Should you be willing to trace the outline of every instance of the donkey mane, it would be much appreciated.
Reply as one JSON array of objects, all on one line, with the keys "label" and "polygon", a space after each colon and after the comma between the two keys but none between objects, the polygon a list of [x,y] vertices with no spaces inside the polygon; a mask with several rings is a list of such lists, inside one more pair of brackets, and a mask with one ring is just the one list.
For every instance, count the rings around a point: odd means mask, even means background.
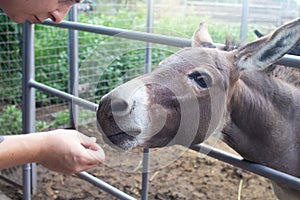
[{"label": "donkey mane", "polygon": [[225,46],[221,49],[228,52],[231,51],[238,49],[241,45],[240,41],[238,41],[234,39],[228,35],[227,34],[225,41]]},{"label": "donkey mane", "polygon": [[296,68],[286,67],[287,66],[278,65],[274,64],[265,69],[264,71],[269,77],[273,77],[278,78],[282,80],[295,86],[300,88],[300,69]]}]

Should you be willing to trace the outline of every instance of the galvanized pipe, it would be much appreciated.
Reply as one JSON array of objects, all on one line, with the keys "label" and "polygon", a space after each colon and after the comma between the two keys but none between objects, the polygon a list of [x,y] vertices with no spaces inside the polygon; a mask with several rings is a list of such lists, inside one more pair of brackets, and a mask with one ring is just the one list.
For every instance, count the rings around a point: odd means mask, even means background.
[{"label": "galvanized pipe", "polygon": [[[147,0],[147,16],[146,31],[149,35],[149,33],[153,33],[153,19],[154,1],[152,0]],[[145,73],[150,73],[152,69],[152,44],[151,42],[147,42],[146,44],[146,48],[145,63],[146,63],[145,68]]]},{"label": "galvanized pipe", "polygon": [[[35,93],[34,88],[30,88],[29,81],[30,79],[34,78],[34,74],[35,70],[34,65],[34,25],[27,21],[23,24],[22,47],[22,57],[23,61],[22,66],[22,121],[22,133],[27,134],[35,132]],[[31,200],[31,189],[32,183],[36,182],[36,180],[32,180],[32,173],[36,173],[36,171],[32,171],[31,165],[30,163],[23,165],[23,200]],[[36,187],[36,183],[34,186]]]},{"label": "galvanized pipe", "polygon": [[136,200],[136,199],[123,192],[116,188],[103,181],[96,177],[86,172],[81,172],[76,174],[78,177],[88,182],[101,189],[102,189],[112,195],[118,198],[118,199],[125,200]]},{"label": "galvanized pipe", "polygon": [[[175,37],[170,37],[162,35],[150,33],[135,31],[128,30],[124,29],[107,27],[105,26],[93,25],[75,22],[63,21],[58,24],[53,23],[51,20],[47,20],[40,24],[43,25],[47,25],[62,28],[77,30],[106,35],[135,40],[148,42],[161,44],[170,46],[181,47],[181,48],[186,47],[191,47],[191,39],[186,39]],[[300,60],[299,56],[286,55],[278,61],[278,64],[283,64],[291,67],[300,68]],[[220,44],[216,44],[216,46],[225,46]]]},{"label": "galvanized pipe", "polygon": [[249,0],[243,0],[242,13],[241,21],[240,34],[240,39],[242,43],[245,43],[247,39],[248,25],[249,8]]},{"label": "galvanized pipe", "polygon": [[74,103],[75,104],[80,106],[88,110],[96,112],[98,105],[89,101],[67,93],[56,89],[46,85],[38,82],[32,79],[30,79],[29,82],[30,87],[33,87],[40,90],[53,95]]},{"label": "galvanized pipe", "polygon": [[[150,156],[150,152],[148,148],[143,149],[143,161],[142,180],[142,194],[141,199],[144,200],[148,200],[149,182],[149,168]],[[154,1],[152,0],[147,0],[147,18],[146,29],[147,33],[152,33],[153,31],[153,19]],[[147,41],[146,45],[145,64],[145,68],[144,72],[146,73],[150,73],[152,69],[152,43]]]},{"label": "galvanized pipe", "polygon": [[149,182],[149,170],[150,156],[150,152],[149,148],[144,148],[143,151],[143,159],[142,164],[143,162],[142,179],[142,191],[141,200],[148,200]]},{"label": "galvanized pipe", "polygon": [[290,55],[285,55],[284,57],[279,60],[276,64],[283,65],[296,68],[300,68],[300,56]]},{"label": "galvanized pipe", "polygon": [[[68,65],[69,73],[68,90],[69,94],[73,94],[74,96],[78,96],[78,76],[79,72],[78,57],[78,34],[77,30],[73,30],[69,29],[68,32],[69,37],[68,38]],[[70,125],[73,129],[77,126],[78,122],[78,106],[72,103],[74,102],[70,101],[69,104],[69,117]],[[68,17],[69,21],[74,21],[76,22],[78,17],[77,14],[77,5],[74,5],[71,9],[68,14]]]},{"label": "galvanized pipe", "polygon": [[94,33],[117,37],[129,39],[142,41],[162,44],[171,46],[184,47],[191,46],[191,40],[181,38],[171,37],[156,34],[152,34],[144,32],[134,31],[124,29],[107,27],[106,26],[94,25],[87,24],[75,22],[63,21],[61,23],[57,24],[53,23],[51,20],[47,20],[40,24],[43,25],[47,25],[62,28],[77,30]]},{"label": "galvanized pipe", "polygon": [[227,152],[217,149],[205,144],[201,144],[190,147],[193,150],[207,155],[225,162],[241,168],[249,171],[259,175],[265,177],[289,187],[293,188],[297,190],[300,190],[300,178],[295,177],[291,175],[273,169],[260,164],[254,163],[246,160],[241,157],[236,156]]}]

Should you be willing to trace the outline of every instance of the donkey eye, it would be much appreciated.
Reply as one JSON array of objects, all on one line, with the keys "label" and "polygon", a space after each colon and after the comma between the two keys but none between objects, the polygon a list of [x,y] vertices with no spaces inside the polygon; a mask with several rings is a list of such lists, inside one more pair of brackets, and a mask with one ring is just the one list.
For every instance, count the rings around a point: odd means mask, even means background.
[{"label": "donkey eye", "polygon": [[188,75],[189,79],[193,80],[194,81],[198,84],[199,87],[203,88],[207,88],[211,86],[212,82],[212,80],[208,73],[196,71]]}]

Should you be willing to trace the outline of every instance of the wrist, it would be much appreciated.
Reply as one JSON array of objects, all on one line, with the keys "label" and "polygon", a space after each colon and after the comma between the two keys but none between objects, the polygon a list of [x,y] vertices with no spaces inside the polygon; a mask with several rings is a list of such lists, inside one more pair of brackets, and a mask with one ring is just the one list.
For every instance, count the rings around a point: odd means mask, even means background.
[{"label": "wrist", "polygon": [[31,143],[32,143],[30,148],[34,149],[33,150],[32,155],[33,161],[31,162],[42,163],[45,158],[45,156],[44,156],[49,150],[48,146],[49,144],[49,133],[47,132],[43,132],[39,133],[34,133],[30,135],[32,138]]},{"label": "wrist", "polygon": [[40,152],[40,143],[39,141],[41,137],[36,137],[35,134],[28,134],[24,135],[16,135],[4,136],[4,140],[0,145],[0,169],[8,167],[13,166],[19,165],[27,163],[35,162],[38,160]]}]

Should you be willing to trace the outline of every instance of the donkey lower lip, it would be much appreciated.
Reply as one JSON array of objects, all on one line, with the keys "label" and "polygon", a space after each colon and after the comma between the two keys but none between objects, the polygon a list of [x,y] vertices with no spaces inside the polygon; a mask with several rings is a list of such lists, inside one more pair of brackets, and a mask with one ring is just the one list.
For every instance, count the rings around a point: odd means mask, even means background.
[{"label": "donkey lower lip", "polygon": [[132,136],[124,132],[120,132],[122,133],[113,134],[115,135],[108,136],[109,140],[111,140],[114,144],[114,141],[118,142],[119,141],[125,140],[132,137]]},{"label": "donkey lower lip", "polygon": [[111,138],[115,138],[121,140],[124,138],[125,140],[126,138],[126,136],[133,137],[133,138],[140,134],[140,131],[125,131],[127,132],[123,131],[125,132],[120,132],[113,135],[108,136],[109,140]]},{"label": "donkey lower lip", "polygon": [[108,138],[110,141],[111,142],[118,147],[126,151],[129,150],[137,145],[137,141],[135,137],[135,136],[139,134],[141,132],[134,131],[130,131],[132,132],[122,132],[109,136],[108,137]]}]

